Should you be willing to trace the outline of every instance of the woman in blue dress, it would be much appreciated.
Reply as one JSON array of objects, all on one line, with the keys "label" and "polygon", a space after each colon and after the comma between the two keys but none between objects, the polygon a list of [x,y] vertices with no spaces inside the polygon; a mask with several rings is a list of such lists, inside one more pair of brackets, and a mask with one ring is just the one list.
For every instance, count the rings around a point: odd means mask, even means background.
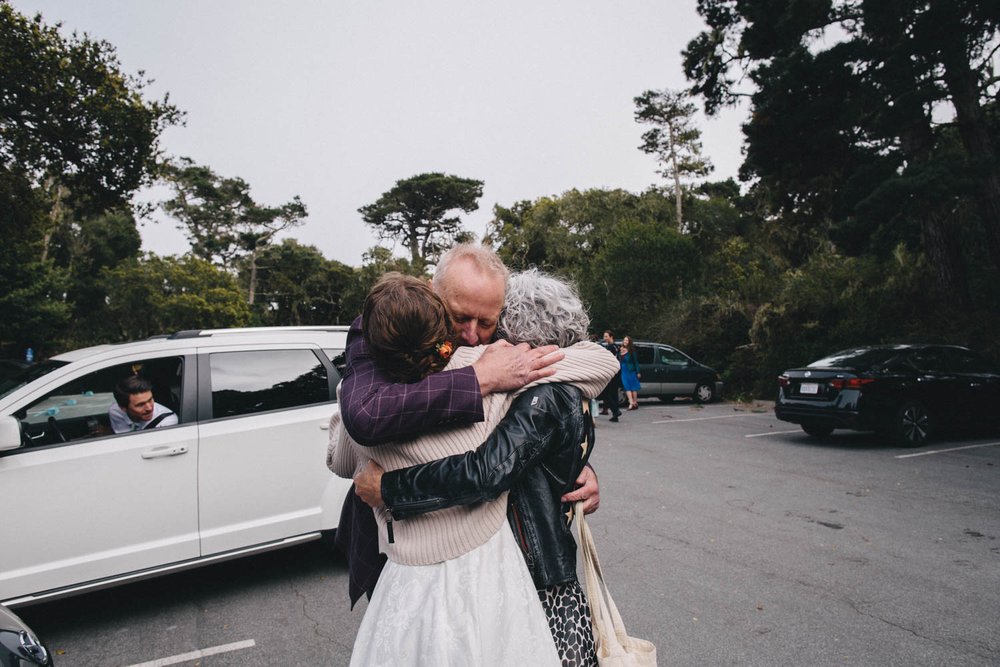
[{"label": "woman in blue dress", "polygon": [[621,370],[621,380],[623,389],[629,402],[628,410],[634,410],[638,408],[637,396],[641,387],[640,382],[641,375],[635,351],[630,336],[625,336],[619,350]]}]

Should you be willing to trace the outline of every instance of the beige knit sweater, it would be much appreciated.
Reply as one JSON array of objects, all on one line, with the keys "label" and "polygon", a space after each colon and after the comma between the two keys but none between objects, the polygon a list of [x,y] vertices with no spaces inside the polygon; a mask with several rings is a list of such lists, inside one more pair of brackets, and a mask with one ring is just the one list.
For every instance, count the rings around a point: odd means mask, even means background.
[{"label": "beige knit sweater", "polygon": [[[507,492],[495,500],[475,505],[451,507],[393,523],[394,543],[388,543],[386,524],[391,517],[384,507],[374,512],[378,524],[380,550],[396,563],[411,565],[425,565],[453,559],[483,544],[494,535],[506,519]],[[514,398],[516,393],[494,393],[483,398],[484,421],[469,425],[439,430],[410,439],[372,447],[363,447],[352,440],[344,428],[338,411],[331,420],[327,465],[338,476],[351,478],[365,459],[374,460],[386,470],[394,470],[474,450],[485,441],[505,415]],[[545,382],[569,383],[579,388],[586,398],[595,398],[620,368],[619,361],[609,352],[594,342],[582,342],[565,349],[565,358],[553,366],[555,374],[529,386]],[[485,346],[457,348],[447,368],[452,369],[471,365],[484,353]]]}]

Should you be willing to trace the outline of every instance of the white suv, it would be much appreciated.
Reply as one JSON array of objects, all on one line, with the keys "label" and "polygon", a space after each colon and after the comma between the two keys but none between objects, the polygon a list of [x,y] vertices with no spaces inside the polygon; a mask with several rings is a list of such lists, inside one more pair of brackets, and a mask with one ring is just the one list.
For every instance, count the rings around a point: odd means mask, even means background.
[{"label": "white suv", "polygon": [[[339,373],[334,361],[345,349],[347,327],[286,327],[191,331],[124,344],[91,347],[53,357],[0,384],[0,505],[6,523],[0,555],[0,601],[12,606],[121,583],[303,542],[335,529],[350,482],[333,476],[325,465],[329,420],[334,411]],[[178,415],[178,423],[128,433],[112,433],[108,417],[116,382],[135,374],[151,382],[155,401]]]}]

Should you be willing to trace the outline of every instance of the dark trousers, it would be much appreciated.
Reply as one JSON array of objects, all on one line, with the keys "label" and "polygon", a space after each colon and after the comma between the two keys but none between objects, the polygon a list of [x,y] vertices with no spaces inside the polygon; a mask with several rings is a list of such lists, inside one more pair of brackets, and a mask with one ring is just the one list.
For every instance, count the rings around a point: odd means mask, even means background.
[{"label": "dark trousers", "polygon": [[598,397],[602,402],[602,408],[610,408],[613,416],[620,416],[621,412],[619,405],[619,390],[621,386],[620,372],[610,380],[608,384]]}]

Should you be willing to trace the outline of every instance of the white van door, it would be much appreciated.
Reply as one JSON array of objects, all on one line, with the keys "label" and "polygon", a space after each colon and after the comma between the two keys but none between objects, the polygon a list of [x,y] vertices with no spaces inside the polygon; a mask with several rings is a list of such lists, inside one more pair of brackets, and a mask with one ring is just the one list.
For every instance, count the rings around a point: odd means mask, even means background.
[{"label": "white van door", "polygon": [[[146,361],[133,361],[124,366],[119,363],[65,377],[56,389],[27,397],[24,407],[11,411],[20,421],[30,445],[0,454],[0,497],[6,524],[4,545],[0,552],[0,600],[8,600],[33,593],[77,585],[199,556],[197,513],[197,425],[183,424],[113,435],[106,417],[113,398],[106,383],[123,369],[140,369]],[[181,358],[150,361],[148,368],[159,362],[180,372]]]},{"label": "white van door", "polygon": [[[202,553],[208,555],[315,532],[335,526],[340,514],[329,516],[329,487],[335,478],[325,465],[329,420],[336,407],[332,400],[332,381],[318,349],[302,348],[214,351],[200,363],[201,437],[199,488]],[[351,482],[342,479],[343,498]]]}]

